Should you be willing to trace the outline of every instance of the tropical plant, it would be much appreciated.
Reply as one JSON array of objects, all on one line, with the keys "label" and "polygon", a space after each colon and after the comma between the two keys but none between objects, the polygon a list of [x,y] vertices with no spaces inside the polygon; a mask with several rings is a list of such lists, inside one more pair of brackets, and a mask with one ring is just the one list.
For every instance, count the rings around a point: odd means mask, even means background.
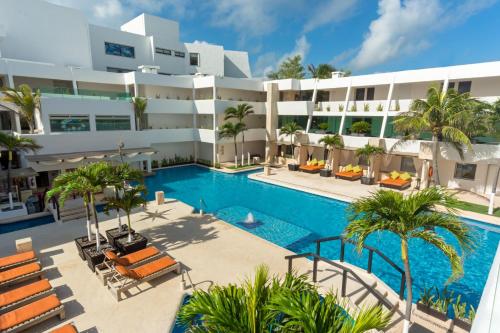
[{"label": "tropical plant", "polygon": [[360,134],[365,134],[369,133],[371,129],[371,125],[367,122],[362,120],[352,123],[350,131],[353,133]]},{"label": "tropical plant", "polygon": [[439,142],[443,141],[450,142],[458,151],[462,158],[465,147],[472,148],[470,140],[466,133],[464,133],[465,128],[462,120],[464,113],[472,107],[477,101],[471,98],[468,93],[460,94],[453,89],[443,92],[439,87],[432,87],[428,89],[426,101],[419,99],[412,101],[409,111],[397,116],[393,123],[396,131],[405,134],[399,142],[403,142],[409,139],[413,139],[423,133],[429,131],[432,135],[432,156],[434,183],[438,186],[440,185],[439,171],[438,166]]},{"label": "tropical plant", "polygon": [[324,122],[319,124],[318,123],[318,127],[321,131],[325,131],[328,130],[329,126],[330,125],[326,122]]},{"label": "tropical plant", "polygon": [[357,112],[357,104],[354,102],[351,106],[350,111],[353,112]]},{"label": "tropical plant", "polygon": [[[456,211],[452,207],[457,201],[452,195],[440,188],[432,187],[405,196],[401,193],[389,190],[380,190],[368,197],[358,199],[349,206],[348,211],[349,223],[345,230],[346,236],[356,242],[358,251],[361,251],[368,236],[383,231],[392,233],[399,237],[401,242],[401,257],[404,267],[407,290],[406,309],[404,327],[404,332],[408,332],[408,328],[411,315],[413,295],[412,288],[412,280],[408,247],[409,242],[414,239],[419,239],[438,249],[450,262],[452,272],[448,281],[450,282],[459,278],[463,273],[463,255],[474,248],[474,238],[468,226],[455,215]],[[456,240],[461,251],[461,256],[457,251],[446,239],[436,232],[436,228],[447,231]],[[444,208],[446,213],[436,211],[438,205]]]},{"label": "tropical plant", "polygon": [[227,122],[222,125],[220,130],[219,131],[219,138],[232,138],[234,143],[235,155],[235,163],[237,160],[238,153],[237,148],[237,136],[245,130],[246,128],[245,124],[239,122],[237,123]]},{"label": "tropical plant", "polygon": [[428,307],[431,307],[434,302],[435,298],[435,296],[433,292],[433,288],[424,288],[420,295],[419,303],[420,303]]},{"label": "tropical plant", "polygon": [[299,55],[295,55],[297,56],[289,57],[280,64],[279,69],[275,72],[271,72],[267,74],[269,79],[303,79],[305,76],[304,72],[304,68],[302,64],[302,57]]},{"label": "tropical plant", "polygon": [[9,203],[12,210],[13,205],[11,191],[12,187],[11,180],[11,172],[13,156],[13,152],[34,152],[43,147],[36,143],[34,139],[16,136],[12,133],[8,134],[0,131],[0,146],[6,150],[8,154],[7,179],[7,191],[9,194]]},{"label": "tropical plant", "polygon": [[294,149],[295,147],[293,141],[295,135],[299,134],[302,129],[302,127],[295,122],[289,122],[282,126],[280,130],[280,134],[284,134],[286,136],[290,136],[290,143],[292,151],[292,157],[294,157]]},{"label": "tropical plant", "polygon": [[371,159],[375,156],[383,154],[385,151],[382,147],[378,147],[370,145],[371,144],[366,144],[365,146],[357,149],[356,152],[356,156],[366,158],[368,166],[367,175],[368,178],[372,178],[372,174],[373,170],[371,169],[372,163]]},{"label": "tropical plant", "polygon": [[244,134],[246,130],[246,126],[244,122],[243,121],[246,117],[254,113],[253,107],[250,105],[246,103],[241,103],[243,104],[238,104],[236,108],[234,107],[230,107],[225,110],[225,116],[224,120],[235,119],[240,123],[241,123],[245,126],[241,133],[242,133],[242,141],[241,145],[242,155],[244,156],[245,152],[244,149],[244,145],[245,139]]},{"label": "tropical plant", "polygon": [[110,209],[123,210],[127,216],[128,234],[128,243],[132,242],[132,235],[131,226],[130,215],[133,209],[141,206],[146,204],[147,201],[143,197],[146,193],[146,187],[142,185],[137,186],[128,188],[123,191],[122,195],[112,198],[106,198],[105,201],[106,201],[105,212],[108,213]]},{"label": "tropical plant", "polygon": [[321,138],[318,142],[323,144],[324,148],[328,150],[328,158],[329,162],[328,164],[330,169],[333,169],[333,153],[335,149],[339,149],[344,147],[343,140],[342,142],[342,137],[338,134],[335,134],[331,135],[327,135]]},{"label": "tropical plant", "polygon": [[41,93],[38,88],[34,93],[30,86],[26,84],[21,84],[16,89],[5,87],[1,89],[4,95],[0,100],[11,103],[15,104],[18,108],[14,111],[20,115],[23,120],[25,120],[29,127],[30,134],[33,134],[36,126],[35,121],[36,111],[40,112],[41,106]]},{"label": "tropical plant", "polygon": [[344,105],[343,104],[339,104],[338,108],[339,110],[339,112],[343,112],[344,110]]},{"label": "tropical plant", "polygon": [[363,108],[365,112],[371,111],[370,110],[370,105],[368,103],[364,103],[364,104]]},{"label": "tropical plant", "polygon": [[376,110],[379,112],[382,112],[383,111],[383,107],[382,104],[379,103],[377,106]]},{"label": "tropical plant", "polygon": [[389,321],[389,316],[381,310],[381,306],[374,306],[355,313],[354,317],[350,317],[344,303],[340,302],[336,296],[329,292],[323,299],[314,285],[308,282],[306,275],[287,274],[282,280],[276,276],[270,278],[269,269],[265,266],[259,266],[256,270],[254,280],[246,279],[242,285],[215,286],[206,291],[198,290],[194,292],[188,303],[183,306],[179,313],[179,321],[191,332],[245,332],[249,333],[274,332],[364,332],[374,329],[382,329],[386,327]]},{"label": "tropical plant", "polygon": [[141,129],[142,131],[142,120],[144,117],[148,102],[146,98],[142,97],[134,97],[132,100],[136,122],[136,130],[140,131]]},{"label": "tropical plant", "polygon": [[400,104],[399,100],[396,100],[395,105],[395,111],[400,111]]},{"label": "tropical plant", "polygon": [[335,67],[329,64],[320,64],[316,67],[315,65],[311,64],[309,64],[307,68],[310,73],[312,78],[321,79],[327,79],[332,77],[332,72],[333,72],[337,71]]}]

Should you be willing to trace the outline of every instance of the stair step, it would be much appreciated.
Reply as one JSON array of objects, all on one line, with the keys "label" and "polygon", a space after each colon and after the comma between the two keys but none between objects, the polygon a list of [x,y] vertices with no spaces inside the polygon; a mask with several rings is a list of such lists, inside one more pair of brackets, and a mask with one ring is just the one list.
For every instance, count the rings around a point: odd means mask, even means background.
[{"label": "stair step", "polygon": [[[354,302],[357,306],[368,296],[373,293],[372,292],[372,291],[368,289],[366,289]],[[375,280],[370,286],[372,290],[376,288],[377,286],[377,281]]]}]

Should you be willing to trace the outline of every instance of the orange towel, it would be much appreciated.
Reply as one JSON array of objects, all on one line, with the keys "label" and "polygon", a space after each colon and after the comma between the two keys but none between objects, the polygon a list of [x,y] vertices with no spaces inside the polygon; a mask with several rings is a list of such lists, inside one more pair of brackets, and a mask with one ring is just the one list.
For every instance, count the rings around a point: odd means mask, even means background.
[{"label": "orange towel", "polygon": [[14,303],[22,300],[26,298],[51,289],[52,287],[47,279],[43,279],[33,283],[11,290],[4,293],[0,294],[0,308]]},{"label": "orange towel", "polygon": [[66,324],[66,325],[60,327],[50,332],[51,333],[78,333],[74,325],[70,324]]},{"label": "orange towel", "polygon": [[168,256],[166,256],[151,262],[130,270],[122,266],[118,265],[115,267],[118,272],[123,275],[138,280],[142,279],[153,274],[171,266],[177,263],[175,260]]},{"label": "orange towel", "polygon": [[0,330],[5,330],[15,326],[23,323],[31,319],[39,316],[51,310],[55,309],[61,305],[60,301],[55,295],[51,295],[46,297],[14,310],[4,314],[0,316]]},{"label": "orange towel", "polygon": [[25,275],[32,273],[37,272],[41,270],[41,268],[40,264],[36,263],[30,263],[25,265],[24,265],[11,269],[1,272],[0,273],[0,282],[6,282],[22,276]]},{"label": "orange towel", "polygon": [[119,257],[111,251],[106,251],[105,256],[114,261],[118,264],[125,266],[129,266],[156,255],[161,252],[154,246],[150,246],[146,248],[135,252],[134,252],[122,257]]},{"label": "orange towel", "polygon": [[0,267],[8,266],[11,265],[24,262],[30,260],[34,259],[36,257],[34,251],[29,251],[25,252],[9,256],[0,258]]}]

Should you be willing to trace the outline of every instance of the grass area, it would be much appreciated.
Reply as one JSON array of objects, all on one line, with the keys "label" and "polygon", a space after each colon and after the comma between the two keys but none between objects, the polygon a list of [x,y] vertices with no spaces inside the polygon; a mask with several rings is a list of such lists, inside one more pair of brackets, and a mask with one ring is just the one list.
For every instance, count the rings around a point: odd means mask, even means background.
[{"label": "grass area", "polygon": [[[477,204],[463,201],[458,201],[458,203],[453,207],[462,210],[474,212],[482,214],[487,214],[488,212],[488,207],[484,205]],[[498,208],[494,209],[493,216],[500,217],[500,208],[496,207]]]},{"label": "grass area", "polygon": [[231,166],[225,166],[224,168],[232,170],[242,170],[255,167],[260,165],[256,164],[250,164],[252,165],[238,166],[239,167]]}]

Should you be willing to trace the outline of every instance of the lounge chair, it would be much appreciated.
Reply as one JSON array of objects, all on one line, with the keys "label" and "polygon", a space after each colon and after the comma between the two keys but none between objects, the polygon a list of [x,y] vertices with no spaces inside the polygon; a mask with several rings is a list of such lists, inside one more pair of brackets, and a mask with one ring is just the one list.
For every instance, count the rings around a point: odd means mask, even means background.
[{"label": "lounge chair", "polygon": [[54,293],[56,293],[47,279],[43,279],[27,285],[10,290],[0,294],[0,314],[2,314],[25,305],[39,299]]},{"label": "lounge chair", "polygon": [[56,329],[51,331],[50,333],[78,333],[77,329],[76,328],[73,323],[68,323]]},{"label": "lounge chair", "polygon": [[4,271],[0,272],[0,288],[12,285],[35,278],[43,279],[43,273],[41,265],[35,262],[21,266]]},{"label": "lounge chair", "polygon": [[56,295],[50,295],[43,298],[1,315],[0,316],[0,333],[8,333],[21,332],[50,318],[57,316],[62,320],[65,318],[65,312],[64,307]]},{"label": "lounge chair", "polygon": [[124,266],[130,269],[137,266],[153,260],[159,258],[162,254],[155,246],[150,246],[146,248],[129,254],[124,256],[119,257],[112,251],[104,251],[105,260],[103,264],[96,266],[96,273],[100,280],[106,285],[109,277],[113,275],[114,270],[113,268],[116,264]]},{"label": "lounge chair", "polygon": [[13,268],[18,266],[37,261],[37,259],[36,255],[34,251],[28,251],[26,252],[20,253],[0,258],[0,271],[1,271]]},{"label": "lounge chair", "polygon": [[318,173],[320,170],[325,168],[325,161],[318,161],[315,159],[311,160],[313,161],[308,161],[306,165],[301,165],[299,168],[299,170],[307,173]]},{"label": "lounge chair", "polygon": [[129,269],[121,265],[114,265],[115,273],[108,281],[108,286],[111,292],[119,302],[121,299],[121,293],[140,284],[162,276],[170,272],[174,271],[179,275],[181,272],[181,265],[169,256],[165,256],[145,264],[132,269]]},{"label": "lounge chair", "polygon": [[412,177],[407,173],[400,174],[396,171],[392,171],[390,177],[384,179],[379,182],[380,187],[384,187],[391,188],[399,190],[403,190],[409,188],[411,185]]},{"label": "lounge chair", "polygon": [[360,179],[363,175],[363,170],[358,166],[346,165],[343,169],[338,172],[335,173],[335,178],[338,178],[346,180],[353,181]]}]

